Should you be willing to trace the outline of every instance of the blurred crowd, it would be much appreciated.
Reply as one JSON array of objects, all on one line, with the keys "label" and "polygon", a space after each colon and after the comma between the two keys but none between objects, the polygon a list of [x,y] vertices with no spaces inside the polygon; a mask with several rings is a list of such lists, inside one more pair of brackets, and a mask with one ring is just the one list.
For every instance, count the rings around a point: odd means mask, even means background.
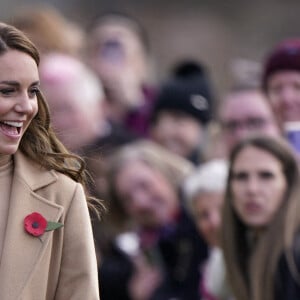
[{"label": "blurred crowd", "polygon": [[122,12],[109,12],[98,15],[85,29],[50,6],[36,7],[20,10],[9,19],[10,23],[25,32],[41,52],[40,77],[42,91],[49,105],[53,128],[68,149],[84,158],[91,176],[90,193],[102,199],[106,208],[100,220],[91,213],[98,263],[100,294],[101,300],[245,300],[300,299],[300,249],[299,242],[300,208],[296,201],[299,183],[298,167],[300,148],[300,37],[288,37],[267,53],[261,63],[237,63],[231,71],[234,78],[233,84],[221,95],[217,95],[210,74],[209,66],[189,57],[176,63],[164,79],[158,80],[157,69],[148,34],[139,20]]}]

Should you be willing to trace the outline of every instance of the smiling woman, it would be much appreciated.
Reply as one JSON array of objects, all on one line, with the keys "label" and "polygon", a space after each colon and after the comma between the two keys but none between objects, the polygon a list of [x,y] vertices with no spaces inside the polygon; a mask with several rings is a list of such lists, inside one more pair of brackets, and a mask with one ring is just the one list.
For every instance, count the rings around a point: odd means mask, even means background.
[{"label": "smiling woman", "polygon": [[284,299],[288,300],[299,299],[300,295],[300,237],[299,233],[300,225],[299,213],[300,209],[299,198],[300,194],[299,169],[292,150],[282,139],[269,137],[252,137],[245,140],[236,145],[231,154],[229,175],[225,197],[222,234],[222,243],[230,285],[237,300],[275,300]]},{"label": "smiling woman", "polygon": [[25,53],[15,50],[11,50],[4,53],[0,56],[1,63],[0,68],[0,145],[1,160],[2,162],[10,160],[10,155],[16,152],[22,137],[30,123],[37,113],[38,109],[37,95],[39,80],[37,65],[31,56]]},{"label": "smiling woman", "polygon": [[[88,208],[92,198],[85,194],[87,175],[81,158],[69,153],[55,135],[50,125],[50,118],[47,105],[39,88],[39,54],[36,48],[26,36],[15,28],[0,22],[0,184],[1,190],[0,213],[0,282],[1,298],[9,300],[18,299],[44,299],[48,300],[71,299],[99,299],[99,295],[96,258]],[[33,216],[40,216],[37,220],[31,220]]]}]

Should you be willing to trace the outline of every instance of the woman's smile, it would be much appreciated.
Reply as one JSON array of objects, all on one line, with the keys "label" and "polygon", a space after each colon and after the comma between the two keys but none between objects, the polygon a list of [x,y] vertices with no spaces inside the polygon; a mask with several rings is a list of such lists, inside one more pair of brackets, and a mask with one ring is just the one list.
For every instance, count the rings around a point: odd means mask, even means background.
[{"label": "woman's smile", "polygon": [[2,133],[10,138],[19,138],[21,135],[21,133],[23,125],[23,121],[20,122],[16,121],[0,121],[0,130]]},{"label": "woman's smile", "polygon": [[15,50],[10,50],[0,57],[0,155],[11,155],[16,152],[23,136],[26,130],[37,113],[38,109],[37,94],[39,90],[39,76],[37,66],[33,58],[26,54]]}]

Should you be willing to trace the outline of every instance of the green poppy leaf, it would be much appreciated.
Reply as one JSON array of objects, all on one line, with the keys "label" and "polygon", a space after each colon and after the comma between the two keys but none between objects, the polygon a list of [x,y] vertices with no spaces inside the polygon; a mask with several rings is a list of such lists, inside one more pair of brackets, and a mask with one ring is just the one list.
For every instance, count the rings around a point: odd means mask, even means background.
[{"label": "green poppy leaf", "polygon": [[45,231],[49,231],[57,229],[64,226],[62,225],[64,224],[57,222],[53,222],[49,221],[47,222],[47,226],[45,230]]}]

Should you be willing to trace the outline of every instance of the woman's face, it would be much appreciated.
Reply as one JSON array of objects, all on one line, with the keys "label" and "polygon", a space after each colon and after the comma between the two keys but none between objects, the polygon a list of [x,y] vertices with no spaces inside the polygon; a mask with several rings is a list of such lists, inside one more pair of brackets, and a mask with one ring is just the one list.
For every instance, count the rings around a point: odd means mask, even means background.
[{"label": "woman's face", "polygon": [[202,192],[198,195],[197,195],[193,201],[193,210],[197,227],[199,231],[207,242],[209,246],[217,246],[219,243],[219,235],[221,223],[221,212],[223,204],[223,192],[208,192],[206,193]]},{"label": "woman's face", "polygon": [[38,111],[37,94],[39,87],[39,81],[38,68],[33,58],[22,52],[15,50],[9,50],[9,51],[0,56],[0,155],[3,159],[9,155],[14,154],[17,150],[23,135],[32,120]]},{"label": "woman's face", "polygon": [[125,164],[119,172],[116,178],[116,189],[123,207],[130,217],[139,224],[146,227],[155,227],[165,225],[171,221],[178,209],[178,201],[176,191],[164,175],[159,171],[149,166],[145,163],[140,161],[133,161]]},{"label": "woman's face", "polygon": [[263,228],[269,224],[280,207],[283,201],[284,195],[287,189],[287,183],[283,171],[281,162],[274,156],[268,152],[259,148],[252,146],[246,146],[237,156],[233,164],[232,169],[231,189],[232,193],[233,206],[238,216],[246,225],[255,229],[259,229]]},{"label": "woman's face", "polygon": [[204,129],[199,122],[192,117],[184,113],[179,112],[167,111],[160,112],[156,122],[152,126],[150,133],[152,139],[172,152],[184,157],[188,158],[191,154],[196,149],[203,143],[204,135]]},{"label": "woman's face", "polygon": [[299,121],[300,115],[300,75],[299,71],[286,70],[288,71],[283,71],[277,72],[273,75],[272,75],[268,81],[268,95],[276,115],[278,116],[280,121],[284,123],[287,122]]}]

